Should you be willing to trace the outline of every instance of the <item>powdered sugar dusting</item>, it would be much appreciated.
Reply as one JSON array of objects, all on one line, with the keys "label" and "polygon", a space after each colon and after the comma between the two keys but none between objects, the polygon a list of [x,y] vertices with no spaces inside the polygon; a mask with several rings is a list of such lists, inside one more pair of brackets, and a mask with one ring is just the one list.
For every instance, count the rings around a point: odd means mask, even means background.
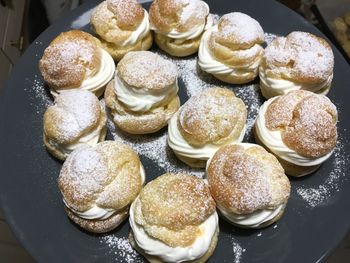
[{"label": "powdered sugar dusting", "polygon": [[121,259],[123,259],[123,262],[130,263],[140,263],[144,262],[144,261],[140,255],[133,249],[128,240],[126,237],[118,237],[114,235],[107,235],[109,236],[104,236],[100,238],[100,243],[103,244],[107,245],[109,248],[113,250],[116,256],[115,260],[120,262]]},{"label": "powdered sugar dusting", "polygon": [[204,178],[204,169],[199,169],[191,168],[187,166],[176,158],[176,157],[169,147],[167,143],[167,134],[164,130],[159,132],[155,134],[147,135],[129,135],[123,132],[116,128],[110,117],[107,122],[107,125],[114,139],[125,143],[134,149],[139,155],[144,156],[149,159],[156,163],[165,172],[171,172],[176,173],[180,172],[189,173],[194,175],[200,178]]},{"label": "powdered sugar dusting", "polygon": [[[332,169],[327,177],[323,183],[318,186],[310,188],[302,186],[297,189],[297,194],[312,208],[320,206],[325,203],[331,198],[334,193],[339,191],[341,186],[342,182],[347,179],[346,177],[350,167],[350,153],[346,152],[345,145],[348,145],[350,139],[343,137],[339,137],[336,147],[333,154],[333,160],[331,165]],[[345,129],[344,132],[348,132]]]},{"label": "powdered sugar dusting", "polygon": [[256,20],[249,16],[243,13],[238,12],[235,12],[224,15],[221,19],[219,26],[219,32],[224,38],[229,37],[233,37],[236,41],[245,43],[249,43],[256,40],[264,38],[264,32],[260,25]]},{"label": "powdered sugar dusting", "polygon": [[43,79],[37,75],[34,75],[34,79],[26,78],[26,80],[29,84],[29,86],[24,88],[24,90],[30,94],[30,99],[36,103],[31,104],[35,106],[37,110],[36,113],[41,114],[45,109],[53,104],[53,102],[49,95],[47,90],[46,89]]},{"label": "powdered sugar dusting", "polygon": [[333,71],[334,63],[334,56],[331,48],[327,42],[309,33],[301,32],[293,32],[285,37],[279,37],[268,46],[265,50],[264,58],[269,69],[272,72],[277,75],[288,76],[291,78],[296,78],[300,82],[314,80],[310,83],[316,83],[327,80]]},{"label": "powdered sugar dusting", "polygon": [[234,255],[234,259],[233,261],[234,263],[238,263],[242,262],[242,258],[243,254],[246,252],[246,249],[241,246],[234,238],[231,239],[232,251]]}]

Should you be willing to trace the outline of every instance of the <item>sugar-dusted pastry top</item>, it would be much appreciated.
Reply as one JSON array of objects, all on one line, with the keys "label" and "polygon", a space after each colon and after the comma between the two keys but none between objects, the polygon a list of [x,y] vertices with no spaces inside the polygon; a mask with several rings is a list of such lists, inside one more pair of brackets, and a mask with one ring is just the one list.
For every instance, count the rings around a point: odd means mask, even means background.
[{"label": "sugar-dusted pastry top", "polygon": [[333,74],[334,60],[334,56],[331,47],[325,40],[310,33],[295,31],[284,37],[278,37],[265,49],[265,53],[263,57],[262,66],[265,67],[266,75],[269,77],[280,78],[305,83],[317,83],[325,81]]},{"label": "sugar-dusted pastry top", "polygon": [[91,23],[93,27],[97,34],[107,41],[115,44],[121,43],[125,40],[130,37],[131,33],[137,29],[141,24],[147,15],[145,11],[139,3],[135,0],[105,0],[95,8],[91,16]]},{"label": "sugar-dusted pastry top", "polygon": [[245,126],[247,115],[246,107],[243,101],[235,96],[234,92],[227,89],[219,88],[212,88],[203,91],[198,95],[191,97],[180,109],[178,120],[178,129],[187,142],[194,145],[202,145],[208,143],[221,144],[234,138],[238,138]]},{"label": "sugar-dusted pastry top", "polygon": [[306,157],[310,157],[314,158],[322,156],[332,151],[336,145],[337,137],[337,110],[335,105],[325,96],[312,93],[312,92],[299,90],[301,91],[295,91],[279,97],[272,102],[267,109],[265,115],[265,124],[268,129],[274,131],[280,131],[283,142],[290,148],[294,150],[299,154]]},{"label": "sugar-dusted pastry top", "polygon": [[99,70],[101,62],[101,57],[100,44],[99,40],[89,34],[79,30],[72,30],[70,31],[64,32],[55,38],[45,50],[43,56],[39,62],[39,68],[45,80],[49,85],[51,87],[55,89],[59,89],[79,87],[81,84],[87,77],[92,76]]},{"label": "sugar-dusted pastry top", "polygon": [[204,25],[206,22],[206,18],[208,14],[208,7],[206,3],[200,0],[155,0],[152,4],[149,11],[151,26],[157,31],[165,33],[169,33],[173,30],[180,33],[182,32],[186,32],[199,25]]},{"label": "sugar-dusted pastry top", "polygon": [[125,83],[135,88],[144,88],[148,90],[161,90],[167,88],[176,82],[178,73],[176,65],[170,61],[165,59],[158,55],[154,53],[147,51],[138,51],[136,52],[130,52],[124,56],[122,60],[118,63],[117,68],[118,74]]},{"label": "sugar-dusted pastry top", "polygon": [[82,90],[73,90],[64,92],[57,96],[53,105],[47,109],[44,115],[44,133],[49,139],[59,144],[67,144],[75,141],[82,135],[94,129],[100,123],[100,119],[104,115],[101,108],[100,102],[94,94],[88,91]]},{"label": "sugar-dusted pastry top", "polygon": [[223,46],[229,48],[233,50],[244,49],[250,48],[256,44],[262,44],[264,41],[264,32],[259,23],[248,15],[243,13],[237,12],[232,12],[221,17],[218,24],[218,31],[214,32],[211,37],[211,47],[213,47],[213,42],[217,42]]},{"label": "sugar-dusted pastry top", "polygon": [[203,180],[187,174],[171,174],[169,173],[161,176],[150,182],[144,187],[139,196],[139,201],[135,205],[135,219],[136,223],[142,226],[148,235],[163,242],[167,245],[173,247],[185,247],[191,245],[201,233],[199,226],[211,216],[215,211],[215,202],[210,194],[209,188]]},{"label": "sugar-dusted pastry top", "polygon": [[256,145],[245,147],[241,144],[232,144],[221,147],[212,158],[207,168],[207,175],[211,193],[221,209],[236,214],[248,214],[259,210],[270,209],[274,209],[281,205],[286,203],[290,194],[290,184],[288,178],[285,176],[283,168],[275,157],[260,146]]},{"label": "sugar-dusted pastry top", "polygon": [[138,155],[129,147],[119,142],[113,141],[105,141],[93,147],[88,146],[84,146],[72,152],[68,157],[64,163],[59,176],[58,183],[65,202],[67,206],[75,211],[84,212],[94,207],[98,207],[102,209],[111,209],[118,211],[124,208],[134,200],[140,191],[142,186],[142,180],[140,172],[140,161]]}]

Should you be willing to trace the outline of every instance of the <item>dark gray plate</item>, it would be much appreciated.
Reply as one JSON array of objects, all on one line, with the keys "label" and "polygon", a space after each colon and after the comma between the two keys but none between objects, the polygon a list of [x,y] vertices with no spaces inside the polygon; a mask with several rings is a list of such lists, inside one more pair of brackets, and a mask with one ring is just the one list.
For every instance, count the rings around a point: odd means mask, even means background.
[{"label": "dark gray plate", "polygon": [[[143,261],[127,246],[126,237],[130,226],[126,223],[112,233],[101,237],[86,233],[70,222],[65,214],[56,182],[61,165],[45,151],[42,141],[42,115],[49,103],[47,95],[43,90],[42,80],[37,65],[43,51],[52,39],[61,32],[74,28],[89,30],[88,21],[90,14],[86,12],[95,6],[99,1],[91,1],[69,14],[45,31],[28,49],[15,68],[0,96],[0,151],[1,155],[0,162],[0,203],[7,220],[17,237],[36,260],[40,262],[124,262]],[[278,223],[264,230],[240,230],[221,220],[220,225],[221,230],[217,248],[210,262],[316,262],[328,256],[348,231],[350,223],[350,181],[346,179],[348,175],[349,154],[348,135],[349,120],[345,114],[350,112],[350,103],[346,103],[350,96],[350,69],[338,51],[334,49],[335,59],[335,68],[333,86],[329,96],[339,108],[339,143],[334,155],[313,175],[298,180],[292,179],[292,195],[284,216]],[[208,2],[213,13],[223,14],[233,11],[243,11],[259,21],[266,32],[283,35],[295,30],[307,31],[323,36],[320,32],[298,15],[274,1],[262,0],[236,1],[217,0]],[[251,121],[262,99],[254,88],[230,86],[247,103]],[[168,169],[145,154],[141,156],[146,168],[149,181]],[[192,82],[182,76],[180,79],[182,103],[188,98],[184,84]],[[200,73],[207,82],[215,84],[213,79]],[[126,140],[133,143],[134,138],[121,135]],[[156,138],[165,132],[161,132],[149,138]],[[140,143],[146,138],[140,137],[136,141]],[[245,139],[252,141],[248,133]],[[107,138],[113,139],[111,131]]]}]

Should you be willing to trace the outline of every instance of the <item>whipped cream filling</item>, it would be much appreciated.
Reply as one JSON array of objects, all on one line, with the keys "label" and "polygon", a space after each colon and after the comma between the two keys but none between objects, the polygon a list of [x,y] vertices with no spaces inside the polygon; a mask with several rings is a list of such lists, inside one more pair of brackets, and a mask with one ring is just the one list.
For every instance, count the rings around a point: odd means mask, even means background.
[{"label": "whipped cream filling", "polygon": [[206,22],[205,24],[199,25],[192,27],[189,31],[183,32],[179,32],[175,29],[173,29],[169,32],[166,33],[158,31],[156,28],[152,28],[156,33],[161,34],[169,38],[177,40],[175,42],[179,44],[183,43],[187,40],[194,39],[201,35],[204,31],[211,27],[214,23],[214,21],[213,17],[209,12],[209,6],[205,3],[204,3],[206,7],[207,11],[207,15]]},{"label": "whipped cream filling", "polygon": [[280,204],[277,208],[273,209],[265,209],[259,210],[249,214],[236,214],[231,212],[217,204],[217,206],[221,214],[228,220],[232,223],[238,225],[249,228],[259,228],[265,223],[273,219],[274,218],[285,208],[285,204]]},{"label": "whipped cream filling", "polygon": [[[252,65],[235,67],[231,66],[230,67],[218,61],[211,53],[208,46],[210,36],[212,32],[218,30],[218,26],[216,25],[206,31],[203,35],[199,48],[198,59],[198,63],[201,68],[205,71],[211,74],[215,74],[230,75],[238,77],[243,77],[248,75],[256,71],[260,64],[260,60],[258,60],[251,64]],[[256,44],[247,51],[255,49],[261,49],[261,45]]]},{"label": "whipped cream filling", "polygon": [[119,78],[117,71],[115,75],[114,89],[118,99],[120,101],[130,110],[136,112],[145,112],[173,98],[177,93],[179,88],[177,80],[171,85],[160,90],[149,90],[145,88],[136,88],[127,84]]},{"label": "whipped cream filling", "polygon": [[198,226],[201,230],[202,235],[198,237],[193,244],[187,247],[171,247],[160,241],[148,235],[141,225],[138,225],[135,221],[134,217],[135,209],[135,204],[138,199],[136,199],[134,203],[131,205],[129,222],[131,227],[133,231],[135,241],[137,244],[146,254],[158,257],[165,262],[179,262],[190,261],[195,260],[203,256],[208,250],[217,227],[218,223],[218,216],[216,212],[215,212],[210,216],[201,224]]},{"label": "whipped cream filling", "polygon": [[[73,213],[81,218],[91,220],[103,220],[108,218],[114,214],[117,210],[110,208],[102,208],[97,205],[95,205],[91,208],[87,210],[82,212],[76,210],[70,206],[69,205],[63,197],[63,201],[66,207],[70,209]],[[144,168],[142,164],[140,164],[140,173],[142,185],[145,183],[145,173]]]},{"label": "whipped cream filling", "polygon": [[87,145],[93,146],[97,144],[100,141],[101,137],[101,132],[102,128],[98,129],[94,129],[89,133],[79,138],[76,142],[69,144],[65,145],[59,144],[53,140],[49,139],[49,143],[55,148],[59,150],[61,152],[66,156],[67,156],[73,151],[77,149],[82,146]]},{"label": "whipped cream filling", "polygon": [[[183,137],[180,132],[178,128],[177,122],[179,111],[175,114],[174,114],[169,122],[168,129],[168,144],[171,149],[177,154],[184,157],[195,159],[203,160],[207,160],[213,156],[214,154],[222,145],[217,145],[208,143],[202,146],[193,146],[188,143]],[[225,145],[236,142],[241,142],[244,137],[246,129],[246,125],[242,130],[239,139],[235,140],[225,143]]]},{"label": "whipped cream filling", "polygon": [[131,33],[130,37],[125,40],[121,45],[122,46],[128,46],[133,45],[139,40],[144,38],[150,31],[149,17],[147,12],[148,11],[144,10],[144,17],[141,23],[136,30]]},{"label": "whipped cream filling", "polygon": [[95,92],[104,87],[113,77],[115,70],[115,64],[113,59],[109,54],[108,52],[101,48],[101,64],[99,69],[96,74],[92,75],[88,71],[86,75],[88,76],[82,83],[79,87],[75,87],[67,88],[60,90],[50,90],[51,94],[55,97],[60,93],[71,90],[77,89],[81,89],[88,90],[94,93]]},{"label": "whipped cream filling", "polygon": [[260,108],[258,116],[256,120],[255,126],[255,130],[256,134],[262,143],[267,147],[275,154],[280,158],[296,165],[301,166],[314,166],[319,165],[328,159],[332,155],[333,151],[323,156],[316,158],[302,156],[292,149],[288,148],[284,143],[281,136],[281,132],[277,130],[278,131],[273,131],[268,129],[265,124],[265,114],[269,106],[277,97],[270,99],[263,104]]},{"label": "whipped cream filling", "polygon": [[291,91],[298,90],[306,90],[317,93],[325,95],[328,93],[333,77],[332,73],[325,81],[318,83],[311,84],[295,82],[290,80],[273,78],[266,75],[266,68],[260,65],[259,71],[260,83],[260,87],[262,92],[266,98],[270,98],[276,96],[285,94]]}]

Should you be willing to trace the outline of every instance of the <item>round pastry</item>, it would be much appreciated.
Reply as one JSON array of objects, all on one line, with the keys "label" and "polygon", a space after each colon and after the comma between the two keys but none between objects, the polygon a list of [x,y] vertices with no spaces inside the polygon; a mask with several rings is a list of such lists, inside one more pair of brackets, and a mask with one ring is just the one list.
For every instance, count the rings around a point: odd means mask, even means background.
[{"label": "round pastry", "polygon": [[106,133],[106,123],[107,117],[104,109],[95,95],[87,90],[72,90],[61,93],[55,99],[54,105],[49,107],[44,114],[43,127],[44,132],[43,137],[46,148],[52,155],[61,160],[63,160],[74,150],[84,145],[89,145],[93,146],[105,139]]},{"label": "round pastry", "polygon": [[173,174],[167,173],[148,183],[142,190],[140,194],[132,204],[130,210],[130,216],[129,220],[131,228],[130,239],[131,245],[150,262],[154,263],[165,262],[180,262],[203,263],[207,261],[215,249],[217,243],[219,230],[215,202],[210,194],[209,188],[203,180],[187,174]]},{"label": "round pastry", "polygon": [[107,107],[109,107],[115,123],[121,130],[134,134],[144,134],[156,132],[167,125],[168,121],[174,113],[178,110],[180,103],[179,98],[177,94],[178,90],[177,76],[178,76],[176,65],[169,61],[164,59],[158,55],[148,51],[140,51],[127,53],[118,64],[114,80],[108,84],[105,94],[105,100]]},{"label": "round pastry", "polygon": [[149,20],[147,11],[135,0],[106,0],[97,6],[92,13],[90,22],[94,31],[95,31],[100,38],[102,45],[117,62],[127,53],[131,51],[148,50],[152,45],[153,40],[152,33],[150,30]]},{"label": "round pastry", "polygon": [[170,120],[168,128],[168,144],[178,158],[190,166],[204,168],[208,159],[215,153],[217,149],[223,145],[235,142],[241,142],[245,134],[246,126],[247,112],[246,107],[243,101],[235,96],[234,92],[223,88],[211,88],[203,91],[198,95],[191,97]]},{"label": "round pastry", "polygon": [[220,148],[208,162],[207,171],[207,178],[211,193],[216,202],[221,215],[226,218],[229,222],[240,227],[247,228],[262,228],[268,226],[280,219],[284,212],[290,193],[290,183],[282,167],[274,155],[268,153],[263,147],[253,144],[241,143],[239,144],[227,145]]},{"label": "round pastry", "polygon": [[198,56],[198,63],[202,70],[212,75],[222,81],[235,84],[247,83],[255,79],[258,73],[258,69],[263,53],[263,49],[261,45],[264,41],[264,32],[259,23],[248,15],[238,12],[234,12],[222,16],[218,24],[212,27],[205,32],[201,40]]},{"label": "round pastry", "polygon": [[182,57],[190,55],[197,52],[202,35],[205,30],[213,25],[213,17],[209,13],[209,6],[204,1],[198,0],[154,0],[149,10],[150,14],[151,29],[155,31],[155,41],[160,48],[172,56]]},{"label": "round pastry", "polygon": [[297,176],[301,176],[309,174],[315,171],[324,162],[331,156],[336,145],[337,137],[337,110],[334,104],[325,96],[302,90],[298,90],[270,99],[263,104],[260,109],[256,120],[254,129],[256,141],[274,154],[278,158],[288,175]]},{"label": "round pastry", "polygon": [[51,93],[54,97],[65,91],[75,89],[81,89],[91,91],[98,97],[103,94],[105,86],[113,77],[115,69],[115,65],[111,56],[102,48],[99,40],[91,35],[82,31],[75,30],[62,33],[56,37],[45,50],[43,56],[39,62],[39,68],[44,79],[48,85]]},{"label": "round pastry", "polygon": [[294,90],[306,90],[325,95],[327,94],[330,88],[333,76],[334,58],[332,50],[329,44],[323,39],[309,33],[303,32],[293,32],[285,37],[276,37],[266,49],[259,69],[260,83],[261,91],[264,97],[268,99],[275,96],[282,95]]},{"label": "round pastry", "polygon": [[129,207],[139,193],[145,180],[145,175],[143,167],[137,154],[129,147],[121,143],[113,141],[106,141],[93,146],[84,146],[72,152],[64,163],[59,176],[58,181],[59,188],[62,194],[66,212],[72,221],[87,231],[97,233],[104,233],[112,230],[122,223],[128,215]]}]

